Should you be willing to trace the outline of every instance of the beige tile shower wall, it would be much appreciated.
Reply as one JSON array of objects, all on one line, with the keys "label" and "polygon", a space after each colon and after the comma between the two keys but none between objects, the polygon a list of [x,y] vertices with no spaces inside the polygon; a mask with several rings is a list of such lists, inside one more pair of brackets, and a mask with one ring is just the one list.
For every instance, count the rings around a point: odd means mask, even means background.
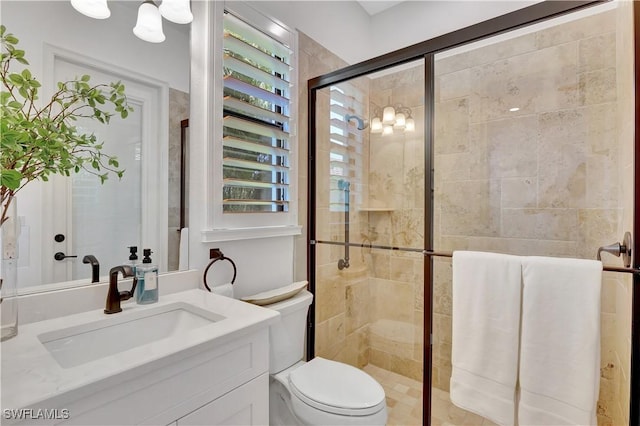
[{"label": "beige tile shower wall", "polygon": [[[369,333],[371,294],[368,278],[367,256],[357,248],[350,248],[350,268],[340,271],[337,266],[338,260],[344,257],[344,247],[318,244],[316,262],[316,322],[315,347],[316,355],[350,364],[361,368],[369,363]],[[299,33],[299,94],[298,144],[299,148],[299,213],[300,223],[304,228],[303,235],[296,238],[295,276],[299,279],[305,279],[307,270],[306,247],[307,185],[308,179],[307,162],[308,156],[307,123],[307,80],[343,67],[347,64],[303,33]],[[344,212],[329,211],[329,169],[330,132],[329,113],[330,97],[328,88],[317,92],[317,103],[316,107],[317,153],[316,193],[317,239],[344,242]],[[360,240],[363,233],[358,212],[354,209],[350,214],[350,232],[352,241]],[[351,82],[366,95],[368,91],[368,81],[364,78]],[[350,177],[355,186],[354,190],[362,191],[361,183]],[[366,151],[368,144],[365,139],[363,156],[368,156]]]},{"label": "beige tile shower wall", "polygon": [[[622,236],[622,220],[628,207],[628,194],[619,192],[619,166],[628,167],[629,147],[619,142],[621,109],[616,54],[621,48],[616,41],[616,11],[610,11],[436,60],[435,172],[434,239],[436,248],[443,250],[468,249],[527,255],[567,256],[593,259],[599,246],[618,241]],[[605,274],[603,292],[602,386],[598,411],[601,424],[613,421],[623,386],[618,378],[623,376],[626,359],[618,359],[621,353],[627,354],[624,339],[616,335],[620,306],[627,301],[627,287],[613,274]],[[434,291],[434,386],[447,390],[449,385],[451,332],[451,262],[436,259]],[[620,265],[619,259],[607,257],[606,263]]]},{"label": "beige tile shower wall", "polygon": [[[424,248],[424,98],[424,66],[422,65],[371,80],[370,95],[372,104],[381,107],[389,103],[411,107],[417,130],[413,133],[395,132],[392,136],[370,135],[368,187],[368,206],[387,210],[363,212],[363,223],[368,223],[367,236],[372,244],[412,248]],[[372,297],[372,306],[370,331],[371,363],[419,381],[423,380],[423,323],[424,317],[423,294],[423,276],[424,260],[422,254],[397,251],[372,250],[370,254],[369,279]]]}]

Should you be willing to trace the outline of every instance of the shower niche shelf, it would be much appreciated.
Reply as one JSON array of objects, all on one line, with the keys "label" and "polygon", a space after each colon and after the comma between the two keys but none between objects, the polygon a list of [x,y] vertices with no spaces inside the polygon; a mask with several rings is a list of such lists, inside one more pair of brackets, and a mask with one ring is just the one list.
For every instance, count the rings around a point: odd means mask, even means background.
[{"label": "shower niche shelf", "polygon": [[358,211],[363,212],[392,212],[396,210],[395,208],[389,207],[367,207],[363,206],[358,208]]}]

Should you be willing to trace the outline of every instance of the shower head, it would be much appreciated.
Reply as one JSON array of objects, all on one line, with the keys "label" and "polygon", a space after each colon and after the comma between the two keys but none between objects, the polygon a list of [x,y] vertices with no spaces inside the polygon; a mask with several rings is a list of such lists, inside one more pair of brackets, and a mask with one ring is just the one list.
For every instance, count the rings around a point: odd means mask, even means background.
[{"label": "shower head", "polygon": [[368,124],[364,122],[365,121],[361,118],[355,115],[346,114],[344,117],[345,121],[349,121],[354,118],[357,122],[357,129],[359,130],[363,130],[367,128]]}]

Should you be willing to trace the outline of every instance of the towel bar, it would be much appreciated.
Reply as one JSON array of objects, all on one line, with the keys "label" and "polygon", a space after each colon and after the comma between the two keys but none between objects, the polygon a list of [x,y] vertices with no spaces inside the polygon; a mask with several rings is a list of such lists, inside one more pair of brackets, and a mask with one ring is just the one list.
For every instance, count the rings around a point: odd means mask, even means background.
[{"label": "towel bar", "polygon": [[[453,256],[452,252],[447,252],[428,250],[413,248],[407,248],[392,246],[388,246],[365,243],[356,243],[320,240],[311,240],[309,243],[313,245],[318,244],[324,244],[345,246],[375,249],[421,253],[426,257],[443,257],[450,258]],[[603,265],[603,271],[610,272],[630,273],[635,274],[640,274],[640,269],[631,267],[620,267]]]}]

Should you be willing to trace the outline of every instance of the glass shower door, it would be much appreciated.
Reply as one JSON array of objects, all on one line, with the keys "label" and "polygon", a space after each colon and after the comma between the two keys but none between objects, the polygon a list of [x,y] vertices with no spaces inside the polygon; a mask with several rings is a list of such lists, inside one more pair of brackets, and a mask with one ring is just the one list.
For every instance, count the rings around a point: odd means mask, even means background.
[{"label": "glass shower door", "polygon": [[424,99],[424,64],[421,60],[319,89],[316,96],[315,245],[315,355],[349,364],[364,370],[381,383],[386,393],[390,424],[421,424],[423,399],[424,297],[425,198]]}]

